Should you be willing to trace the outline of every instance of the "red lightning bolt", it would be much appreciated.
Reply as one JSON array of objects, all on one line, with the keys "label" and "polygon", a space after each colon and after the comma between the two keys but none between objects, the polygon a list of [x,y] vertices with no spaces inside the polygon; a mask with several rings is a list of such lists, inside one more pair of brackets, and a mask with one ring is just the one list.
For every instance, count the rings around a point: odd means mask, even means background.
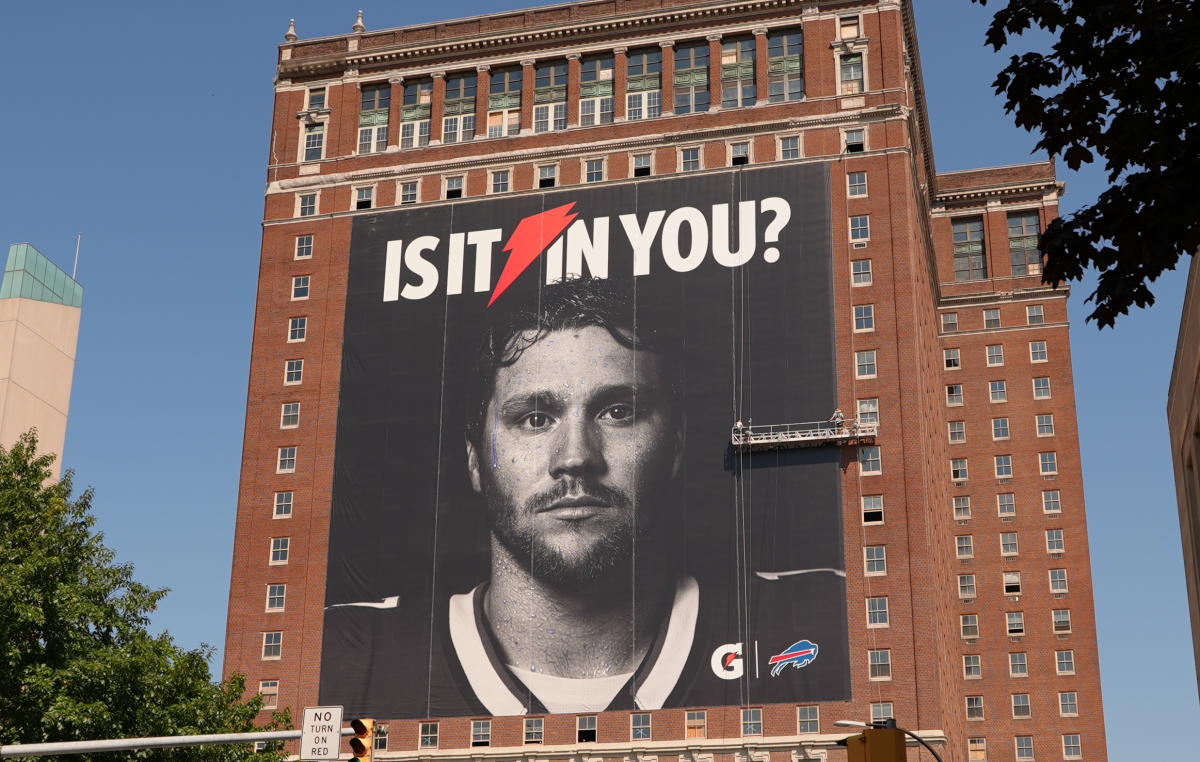
[{"label": "red lightning bolt", "polygon": [[511,252],[490,299],[488,304],[489,308],[499,297],[545,250],[566,228],[579,214],[571,212],[576,202],[571,203],[525,218],[519,223],[502,250]]}]

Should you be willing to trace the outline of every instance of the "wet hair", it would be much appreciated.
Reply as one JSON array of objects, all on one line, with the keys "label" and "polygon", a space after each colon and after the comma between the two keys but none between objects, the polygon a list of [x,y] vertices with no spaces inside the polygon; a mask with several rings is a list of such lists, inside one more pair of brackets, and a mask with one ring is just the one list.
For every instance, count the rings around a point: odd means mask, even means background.
[{"label": "wet hair", "polygon": [[526,301],[515,300],[504,308],[487,315],[488,324],[482,334],[471,379],[466,412],[466,433],[469,440],[478,444],[480,431],[493,393],[497,370],[516,364],[525,351],[552,332],[593,326],[603,328],[621,345],[633,350],[650,352],[664,357],[670,397],[676,399],[678,387],[672,376],[680,365],[668,357],[670,346],[659,327],[635,313],[632,283],[582,276],[544,286]]}]

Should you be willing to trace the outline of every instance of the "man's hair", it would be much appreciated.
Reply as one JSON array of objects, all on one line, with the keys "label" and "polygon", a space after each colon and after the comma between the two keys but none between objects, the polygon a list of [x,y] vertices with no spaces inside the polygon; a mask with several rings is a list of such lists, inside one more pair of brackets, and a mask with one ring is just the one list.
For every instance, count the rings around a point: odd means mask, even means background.
[{"label": "man's hair", "polygon": [[[469,440],[478,444],[480,432],[493,391],[497,369],[515,364],[523,353],[551,332],[595,326],[603,328],[621,345],[630,349],[664,355],[671,349],[660,329],[635,314],[634,303],[630,298],[633,288],[632,283],[580,276],[544,286],[526,302],[515,300],[505,308],[486,315],[487,325],[482,335],[471,379],[466,414],[466,433]],[[678,369],[678,363],[667,360],[665,371],[670,379]],[[668,396],[673,399],[677,396],[677,384],[668,381]]]}]

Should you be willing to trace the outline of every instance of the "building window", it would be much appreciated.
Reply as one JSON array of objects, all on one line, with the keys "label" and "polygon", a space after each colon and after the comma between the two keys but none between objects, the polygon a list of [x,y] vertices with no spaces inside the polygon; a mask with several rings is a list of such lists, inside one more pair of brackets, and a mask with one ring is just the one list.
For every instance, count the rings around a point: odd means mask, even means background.
[{"label": "building window", "polygon": [[857,172],[851,172],[847,174],[848,182],[848,196],[853,197],[863,197],[868,195],[867,174],[864,170]]},{"label": "building window", "polygon": [[868,628],[880,628],[889,626],[889,617],[888,598],[885,596],[869,597],[866,599],[867,621]]},{"label": "building window", "polygon": [[878,446],[864,446],[859,448],[859,453],[860,475],[873,475],[882,473],[881,458],[881,448]]},{"label": "building window", "polygon": [[1002,578],[1003,590],[1005,595],[1019,595],[1021,592],[1021,576],[1020,572],[1010,571],[1008,572],[1002,572]]},{"label": "building window", "polygon": [[388,747],[389,729],[389,724],[377,724],[375,727],[375,736],[373,744],[373,749],[385,751]]},{"label": "building window", "polygon": [[259,694],[262,698],[262,709],[272,709],[277,708],[278,704],[279,680],[263,680],[259,682]]},{"label": "building window", "polygon": [[1023,636],[1025,632],[1023,612],[1006,612],[1006,631],[1009,636]]},{"label": "building window", "polygon": [[886,649],[868,651],[869,661],[869,679],[874,680],[891,680],[891,669],[890,650]]},{"label": "building window", "polygon": [[952,225],[955,281],[968,281],[988,278],[985,249],[983,238],[983,221],[981,217],[954,219]]},{"label": "building window", "polygon": [[1011,677],[1028,677],[1028,663],[1027,654],[1023,652],[1014,652],[1009,654],[1009,672]]},{"label": "building window", "polygon": [[1054,436],[1055,431],[1053,414],[1039,414],[1035,416],[1037,436],[1042,437]]},{"label": "building window", "polygon": [[1039,454],[1040,473],[1043,475],[1053,475],[1058,473],[1057,456],[1056,452],[1044,452]]},{"label": "building window", "polygon": [[473,74],[463,74],[447,77],[445,98],[443,108],[443,143],[465,142],[474,138],[477,88],[477,76]]},{"label": "building window", "polygon": [[944,368],[950,370],[955,370],[961,368],[961,353],[959,348],[949,348],[943,350],[944,358]]},{"label": "building window", "polygon": [[1007,401],[1006,380],[990,381],[989,386],[990,401],[993,403],[1002,403]]},{"label": "building window", "polygon": [[1035,341],[1030,343],[1030,359],[1032,363],[1047,362],[1048,358],[1047,341]]},{"label": "building window", "polygon": [[737,166],[746,165],[750,163],[750,146],[749,142],[739,142],[730,144],[730,166]]},{"label": "building window", "polygon": [[301,342],[306,339],[307,321],[307,317],[294,317],[289,319],[288,342]]},{"label": "building window", "polygon": [[861,500],[863,519],[863,524],[880,524],[884,523],[884,501],[882,495],[864,495]]},{"label": "building window", "polygon": [[293,277],[291,283],[291,300],[303,300],[309,298],[311,281],[311,276],[305,275]]},{"label": "building window", "polygon": [[472,747],[476,747],[489,746],[491,738],[491,720],[473,720],[472,725],[471,743]]},{"label": "building window", "polygon": [[1010,427],[1008,418],[994,418],[992,421],[992,438],[995,440],[1001,440],[1010,438]]},{"label": "building window", "polygon": [[805,93],[803,55],[803,35],[799,27],[770,33],[767,38],[769,102],[795,101],[802,99]]},{"label": "building window", "polygon": [[524,744],[539,744],[543,743],[544,735],[544,718],[526,718],[524,722]]},{"label": "building window", "polygon": [[1072,691],[1070,692],[1059,692],[1059,706],[1060,716],[1078,716],[1078,701],[1076,692]]},{"label": "building window", "polygon": [[987,329],[991,329],[1000,328],[1002,324],[1001,319],[1001,311],[998,309],[993,308],[983,310],[984,326]]},{"label": "building window", "polygon": [[521,67],[494,70],[491,75],[488,114],[488,138],[518,135],[521,129],[520,120],[522,83],[523,73]]},{"label": "building window", "polygon": [[956,496],[952,498],[953,513],[956,520],[968,520],[972,517],[971,506],[971,500],[969,496]]},{"label": "building window", "polygon": [[317,206],[318,194],[300,194],[298,197],[298,216],[302,217],[313,216],[317,214]]},{"label": "building window", "polygon": [[554,187],[557,183],[557,165],[546,165],[538,167],[538,188],[546,188]]},{"label": "building window", "polygon": [[689,739],[706,737],[706,711],[702,710],[692,710],[686,712],[685,721],[685,737]]},{"label": "building window", "polygon": [[652,155],[648,153],[642,154],[633,154],[632,159],[633,177],[639,177],[650,176],[652,172]]},{"label": "building window", "polygon": [[874,320],[873,305],[859,305],[853,307],[854,315],[854,332],[868,332],[874,330]]},{"label": "building window", "polygon": [[274,518],[288,518],[292,515],[294,502],[294,495],[293,491],[282,491],[274,493],[274,507],[273,514]]},{"label": "building window", "polygon": [[755,74],[755,37],[726,39],[722,44],[721,62],[722,66],[722,107],[726,109],[753,106],[756,101]]},{"label": "building window", "polygon": [[281,405],[281,416],[280,429],[294,428],[298,427],[300,416],[300,402],[288,402]]},{"label": "building window", "polygon": [[408,181],[399,183],[399,192],[400,204],[404,205],[417,203],[418,199],[418,181]]},{"label": "building window", "polygon": [[880,422],[878,398],[865,398],[857,401],[857,420],[860,425],[876,425]]},{"label": "building window", "polygon": [[796,159],[801,157],[801,149],[800,136],[785,136],[780,138],[780,158],[785,160],[790,159]]},{"label": "building window", "polygon": [[1001,552],[1001,556],[1013,556],[1019,554],[1018,532],[1005,532],[1000,534]]},{"label": "building window", "polygon": [[1031,710],[1029,694],[1011,694],[1012,708],[1012,716],[1015,718],[1027,718],[1031,717]]},{"label": "building window", "polygon": [[850,216],[850,237],[851,241],[866,241],[870,239],[870,220],[869,215]]},{"label": "building window", "polygon": [[886,555],[886,546],[882,545],[864,547],[864,574],[871,576],[878,576],[887,574]]},{"label": "building window", "polygon": [[869,286],[873,284],[872,262],[870,259],[852,260],[852,286]]},{"label": "building window", "polygon": [[1050,592],[1055,593],[1065,593],[1069,590],[1068,586],[1067,569],[1050,569],[1048,571]]},{"label": "building window", "polygon": [[987,758],[987,743],[986,738],[976,737],[968,738],[968,762],[986,762]]},{"label": "building window", "polygon": [[698,147],[682,148],[680,152],[681,158],[681,167],[683,171],[693,171],[701,169],[700,148]]},{"label": "building window", "polygon": [[986,364],[989,366],[1004,366],[1004,350],[1003,345],[988,345],[986,348]]},{"label": "building window", "polygon": [[297,447],[293,446],[278,447],[277,473],[294,473],[296,469],[296,465]]},{"label": "building window", "polygon": [[1033,378],[1033,395],[1035,399],[1047,399],[1051,398],[1051,386],[1049,377]]},{"label": "building window", "polygon": [[275,565],[280,565],[288,563],[290,552],[290,537],[276,537],[270,539],[270,545],[271,549],[270,556],[270,564]]},{"label": "building window", "polygon": [[535,71],[534,118],[534,132],[539,133],[567,129],[567,91],[568,65],[565,60],[537,64]]},{"label": "building window", "polygon": [[647,713],[635,713],[631,715],[631,740],[650,740],[652,736],[651,714]]},{"label": "building window", "polygon": [[1029,325],[1037,325],[1044,324],[1045,320],[1044,313],[1044,309],[1042,305],[1032,305],[1026,307],[1027,323]]},{"label": "building window", "polygon": [[661,115],[661,88],[662,54],[661,48],[648,48],[630,52],[627,57],[627,100],[626,119],[631,120],[639,120],[647,118],[655,118]]},{"label": "building window", "polygon": [[496,170],[491,173],[491,193],[497,193],[508,192],[510,189],[510,170]]},{"label": "building window", "polygon": [[1056,651],[1056,673],[1059,675],[1070,675],[1075,674],[1075,662],[1073,650],[1065,650],[1061,651]]},{"label": "building window", "polygon": [[1039,215],[1037,211],[1009,213],[1008,217],[1008,234],[1013,276],[1038,275],[1042,273],[1042,256],[1037,247],[1040,231]]},{"label": "building window", "polygon": [[743,708],[741,714],[742,736],[761,736],[763,732],[762,721],[762,710],[759,708]]},{"label": "building window", "polygon": [[963,655],[963,673],[965,679],[978,679],[982,677],[981,655]]},{"label": "building window", "polygon": [[271,584],[267,586],[266,611],[283,611],[285,607],[286,593],[286,584]]},{"label": "building window", "polygon": [[675,46],[675,113],[680,115],[696,112],[704,112],[709,110],[709,46],[706,41],[679,45]]},{"label": "building window", "polygon": [[966,710],[966,718],[969,720],[980,720],[984,719],[984,705],[982,696],[965,696]]},{"label": "building window", "polygon": [[1081,738],[1079,734],[1063,734],[1062,739],[1063,753],[1064,759],[1077,759],[1082,757],[1081,744]]},{"label": "building window", "polygon": [[893,703],[889,702],[879,702],[870,704],[871,714],[871,719],[872,723],[882,723],[888,720],[894,719]]},{"label": "building window", "polygon": [[997,509],[999,517],[1014,517],[1016,513],[1015,493],[999,493],[997,496]]},{"label": "building window", "polygon": [[324,148],[325,126],[323,123],[305,125],[304,133],[304,161],[317,161],[324,158]]},{"label": "building window", "polygon": [[798,706],[798,733],[820,733],[819,710],[819,706]]},{"label": "building window", "polygon": [[577,742],[581,743],[586,742],[595,742],[597,739],[597,716],[582,716],[577,718]]},{"label": "building window", "polygon": [[426,749],[437,748],[439,744],[439,722],[423,722],[419,724],[419,748]]},{"label": "building window", "polygon": [[949,406],[958,406],[964,404],[963,391],[963,385],[959,384],[951,384],[946,386],[946,404]]},{"label": "building window", "polygon": [[323,86],[318,88],[310,88],[307,92],[307,109],[315,111],[324,110],[326,107],[326,90]]},{"label": "building window", "polygon": [[976,597],[977,593],[977,589],[975,575],[971,574],[958,575],[959,597],[963,599],[972,599]]},{"label": "building window", "polygon": [[954,443],[961,443],[966,441],[965,425],[965,421],[950,421],[948,424],[948,432],[949,442]]},{"label": "building window", "polygon": [[581,63],[580,78],[580,126],[588,126],[613,123],[614,115],[613,87],[615,60],[612,54],[586,57]]},{"label": "building window", "polygon": [[374,205],[374,186],[360,187],[355,189],[355,210],[371,209]]},{"label": "building window", "polygon": [[381,152],[386,150],[387,144],[391,89],[390,83],[362,84],[359,121],[359,153]]},{"label": "building window", "polygon": [[463,197],[464,193],[464,177],[460,175],[458,176],[450,176],[445,178],[445,199],[454,199]]},{"label": "building window", "polygon": [[999,478],[1013,477],[1012,455],[996,455],[994,459],[995,476]]},{"label": "building window", "polygon": [[962,638],[977,638],[979,634],[978,614],[964,614],[960,616],[960,633]]},{"label": "building window", "polygon": [[857,153],[866,151],[866,133],[865,129],[849,129],[844,132],[844,153]]},{"label": "building window", "polygon": [[856,15],[839,17],[839,39],[846,40],[856,39],[860,37],[860,17]]},{"label": "building window", "polygon": [[295,251],[294,255],[295,259],[304,259],[311,258],[313,253],[313,243],[314,239],[313,235],[302,235],[296,237]]},{"label": "building window", "polygon": [[301,383],[303,379],[303,359],[295,359],[285,361],[285,385],[296,385]]},{"label": "building window", "polygon": [[534,106],[534,133],[541,133],[552,131],[565,130],[567,126],[567,105],[565,102]]},{"label": "building window", "polygon": [[873,378],[877,376],[876,350],[865,350],[855,352],[856,372],[856,378],[862,379],[867,378]]},{"label": "building window", "polygon": [[842,95],[862,93],[865,89],[865,81],[863,59],[863,53],[849,53],[840,56],[840,91]]},{"label": "building window", "polygon": [[585,161],[585,181],[589,183],[600,182],[605,179],[605,164],[604,159],[590,159]]},{"label": "building window", "polygon": [[[430,140],[432,89],[432,79],[425,79],[406,83],[404,90],[404,100],[401,117],[401,131],[400,148],[405,149],[427,146]],[[376,141],[376,151],[383,150],[378,148],[378,141]]]},{"label": "building window", "polygon": [[1044,513],[1061,513],[1061,495],[1059,490],[1047,490],[1042,492],[1042,505]]},{"label": "building window", "polygon": [[959,329],[958,312],[948,312],[941,314],[942,333],[946,333],[957,332]]},{"label": "building window", "polygon": [[264,632],[262,639],[262,660],[268,660],[281,659],[283,632],[275,631],[277,632]]},{"label": "building window", "polygon": [[1047,552],[1052,553],[1060,553],[1065,551],[1065,547],[1064,530],[1060,529],[1049,529],[1045,531]]},{"label": "building window", "polygon": [[955,537],[956,545],[956,557],[961,559],[966,558],[972,558],[974,554],[973,551],[973,536],[969,535],[963,535]]},{"label": "building window", "polygon": [[1017,761],[1034,760],[1034,740],[1032,736],[1016,736],[1014,740],[1015,742],[1015,757]]},{"label": "building window", "polygon": [[968,459],[964,458],[951,459],[951,475],[953,481],[964,481],[968,480],[969,476]]}]

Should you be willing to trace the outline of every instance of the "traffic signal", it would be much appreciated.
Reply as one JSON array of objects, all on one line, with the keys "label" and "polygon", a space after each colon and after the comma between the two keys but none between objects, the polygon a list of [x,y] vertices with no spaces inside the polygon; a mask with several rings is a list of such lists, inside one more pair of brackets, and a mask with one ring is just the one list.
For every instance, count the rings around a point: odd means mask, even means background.
[{"label": "traffic signal", "polygon": [[871,727],[864,729],[860,735],[851,736],[837,743],[847,747],[847,762],[902,762],[906,761],[905,740],[904,732],[893,727]]},{"label": "traffic signal", "polygon": [[349,742],[353,756],[350,762],[372,762],[373,754],[375,730],[375,721],[371,719],[356,719],[351,721],[350,725],[354,733]]}]

